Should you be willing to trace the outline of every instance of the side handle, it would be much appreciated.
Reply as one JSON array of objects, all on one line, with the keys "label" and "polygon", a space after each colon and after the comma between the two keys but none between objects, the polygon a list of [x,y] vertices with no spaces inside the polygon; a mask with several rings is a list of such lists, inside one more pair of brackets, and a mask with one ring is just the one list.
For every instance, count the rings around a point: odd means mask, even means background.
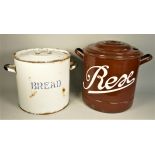
[{"label": "side handle", "polygon": [[151,60],[152,60],[153,56],[150,54],[145,54],[147,55],[143,55],[140,60],[140,65],[141,65]]},{"label": "side handle", "polygon": [[5,67],[4,68],[6,71],[16,73],[16,69],[15,65],[7,64],[3,66]]},{"label": "side handle", "polygon": [[76,54],[82,59],[84,59],[84,51],[80,48],[76,48],[75,51]]},{"label": "side handle", "polygon": [[77,63],[75,61],[71,60],[70,65],[70,70],[74,70],[77,66]]}]

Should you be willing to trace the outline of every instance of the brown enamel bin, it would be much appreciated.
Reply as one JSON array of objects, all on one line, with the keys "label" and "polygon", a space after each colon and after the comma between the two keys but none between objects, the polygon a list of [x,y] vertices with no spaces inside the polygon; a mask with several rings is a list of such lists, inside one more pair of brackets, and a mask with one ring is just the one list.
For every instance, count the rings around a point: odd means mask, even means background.
[{"label": "brown enamel bin", "polygon": [[153,56],[149,54],[143,55],[143,53],[136,48],[126,43],[118,41],[103,41],[92,44],[83,49],[77,48],[75,51],[76,54],[83,59],[84,63],[83,87],[82,95],[84,102],[90,107],[98,111],[112,113],[122,112],[130,108],[133,102],[136,83],[139,66],[151,60]]}]

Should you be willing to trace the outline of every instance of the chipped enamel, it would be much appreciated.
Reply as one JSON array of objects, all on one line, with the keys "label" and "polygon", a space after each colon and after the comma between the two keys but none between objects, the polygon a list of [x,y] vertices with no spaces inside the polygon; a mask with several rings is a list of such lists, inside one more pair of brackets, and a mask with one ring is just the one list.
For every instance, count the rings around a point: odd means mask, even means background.
[{"label": "chipped enamel", "polygon": [[[17,85],[18,89],[19,105],[22,109],[28,112],[35,114],[40,114],[53,113],[58,111],[66,107],[69,101],[69,86],[70,64],[70,60],[69,54],[67,51],[53,49],[49,49],[49,51],[52,51],[52,54],[42,53],[38,55],[33,53],[36,49],[34,50],[26,50],[17,52],[16,55],[20,60],[19,60],[15,58],[16,73]],[[49,63],[37,63],[37,61],[39,61],[43,62],[47,61]],[[33,61],[36,63],[30,62],[24,62],[27,61]],[[69,57],[69,58],[65,59],[67,57]]]},{"label": "chipped enamel", "polygon": [[22,61],[35,62],[49,62],[61,60],[67,59],[70,55],[67,51],[58,49],[42,48],[37,48],[33,49],[23,50],[15,53],[15,58]]}]

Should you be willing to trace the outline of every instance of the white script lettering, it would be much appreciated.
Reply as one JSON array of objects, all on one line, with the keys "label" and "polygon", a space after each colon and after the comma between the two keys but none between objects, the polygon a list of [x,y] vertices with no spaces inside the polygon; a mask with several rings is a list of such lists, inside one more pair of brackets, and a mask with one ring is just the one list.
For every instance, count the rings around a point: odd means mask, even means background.
[{"label": "white script lettering", "polygon": [[[115,76],[113,76],[108,79],[104,82],[104,78],[108,75],[108,72],[109,66],[105,65],[101,66],[94,66],[89,68],[86,73],[86,81],[90,83],[86,87],[84,81],[83,84],[84,89],[90,89],[93,84],[94,83],[96,79],[100,79],[99,80],[97,88],[99,90],[95,91],[97,90],[89,90],[88,93],[92,94],[107,93],[114,92],[125,88],[132,84],[135,80],[135,78],[132,78],[132,77],[134,73],[134,71],[131,71],[129,75],[125,74],[124,74],[119,78]],[[94,70],[95,68],[96,70],[91,78],[89,71]],[[104,73],[101,75],[98,74],[102,72]],[[117,88],[113,88],[115,87],[117,86]]]}]

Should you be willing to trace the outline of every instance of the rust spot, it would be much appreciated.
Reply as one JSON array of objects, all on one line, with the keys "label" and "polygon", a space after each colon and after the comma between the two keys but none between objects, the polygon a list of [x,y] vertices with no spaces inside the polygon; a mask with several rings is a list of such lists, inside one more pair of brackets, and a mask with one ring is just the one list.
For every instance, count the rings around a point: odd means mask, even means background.
[{"label": "rust spot", "polygon": [[35,96],[37,92],[37,91],[33,92],[32,93],[29,97],[31,98]]},{"label": "rust spot", "polygon": [[61,109],[57,111],[52,112],[40,113],[33,113],[25,110],[21,107],[20,106],[19,104],[19,107],[25,112],[26,112],[30,114],[39,115],[47,115],[56,113],[64,109],[68,106],[69,102],[66,106]]},{"label": "rust spot", "polygon": [[65,88],[62,88],[63,97],[65,94],[65,90],[66,92]]}]

